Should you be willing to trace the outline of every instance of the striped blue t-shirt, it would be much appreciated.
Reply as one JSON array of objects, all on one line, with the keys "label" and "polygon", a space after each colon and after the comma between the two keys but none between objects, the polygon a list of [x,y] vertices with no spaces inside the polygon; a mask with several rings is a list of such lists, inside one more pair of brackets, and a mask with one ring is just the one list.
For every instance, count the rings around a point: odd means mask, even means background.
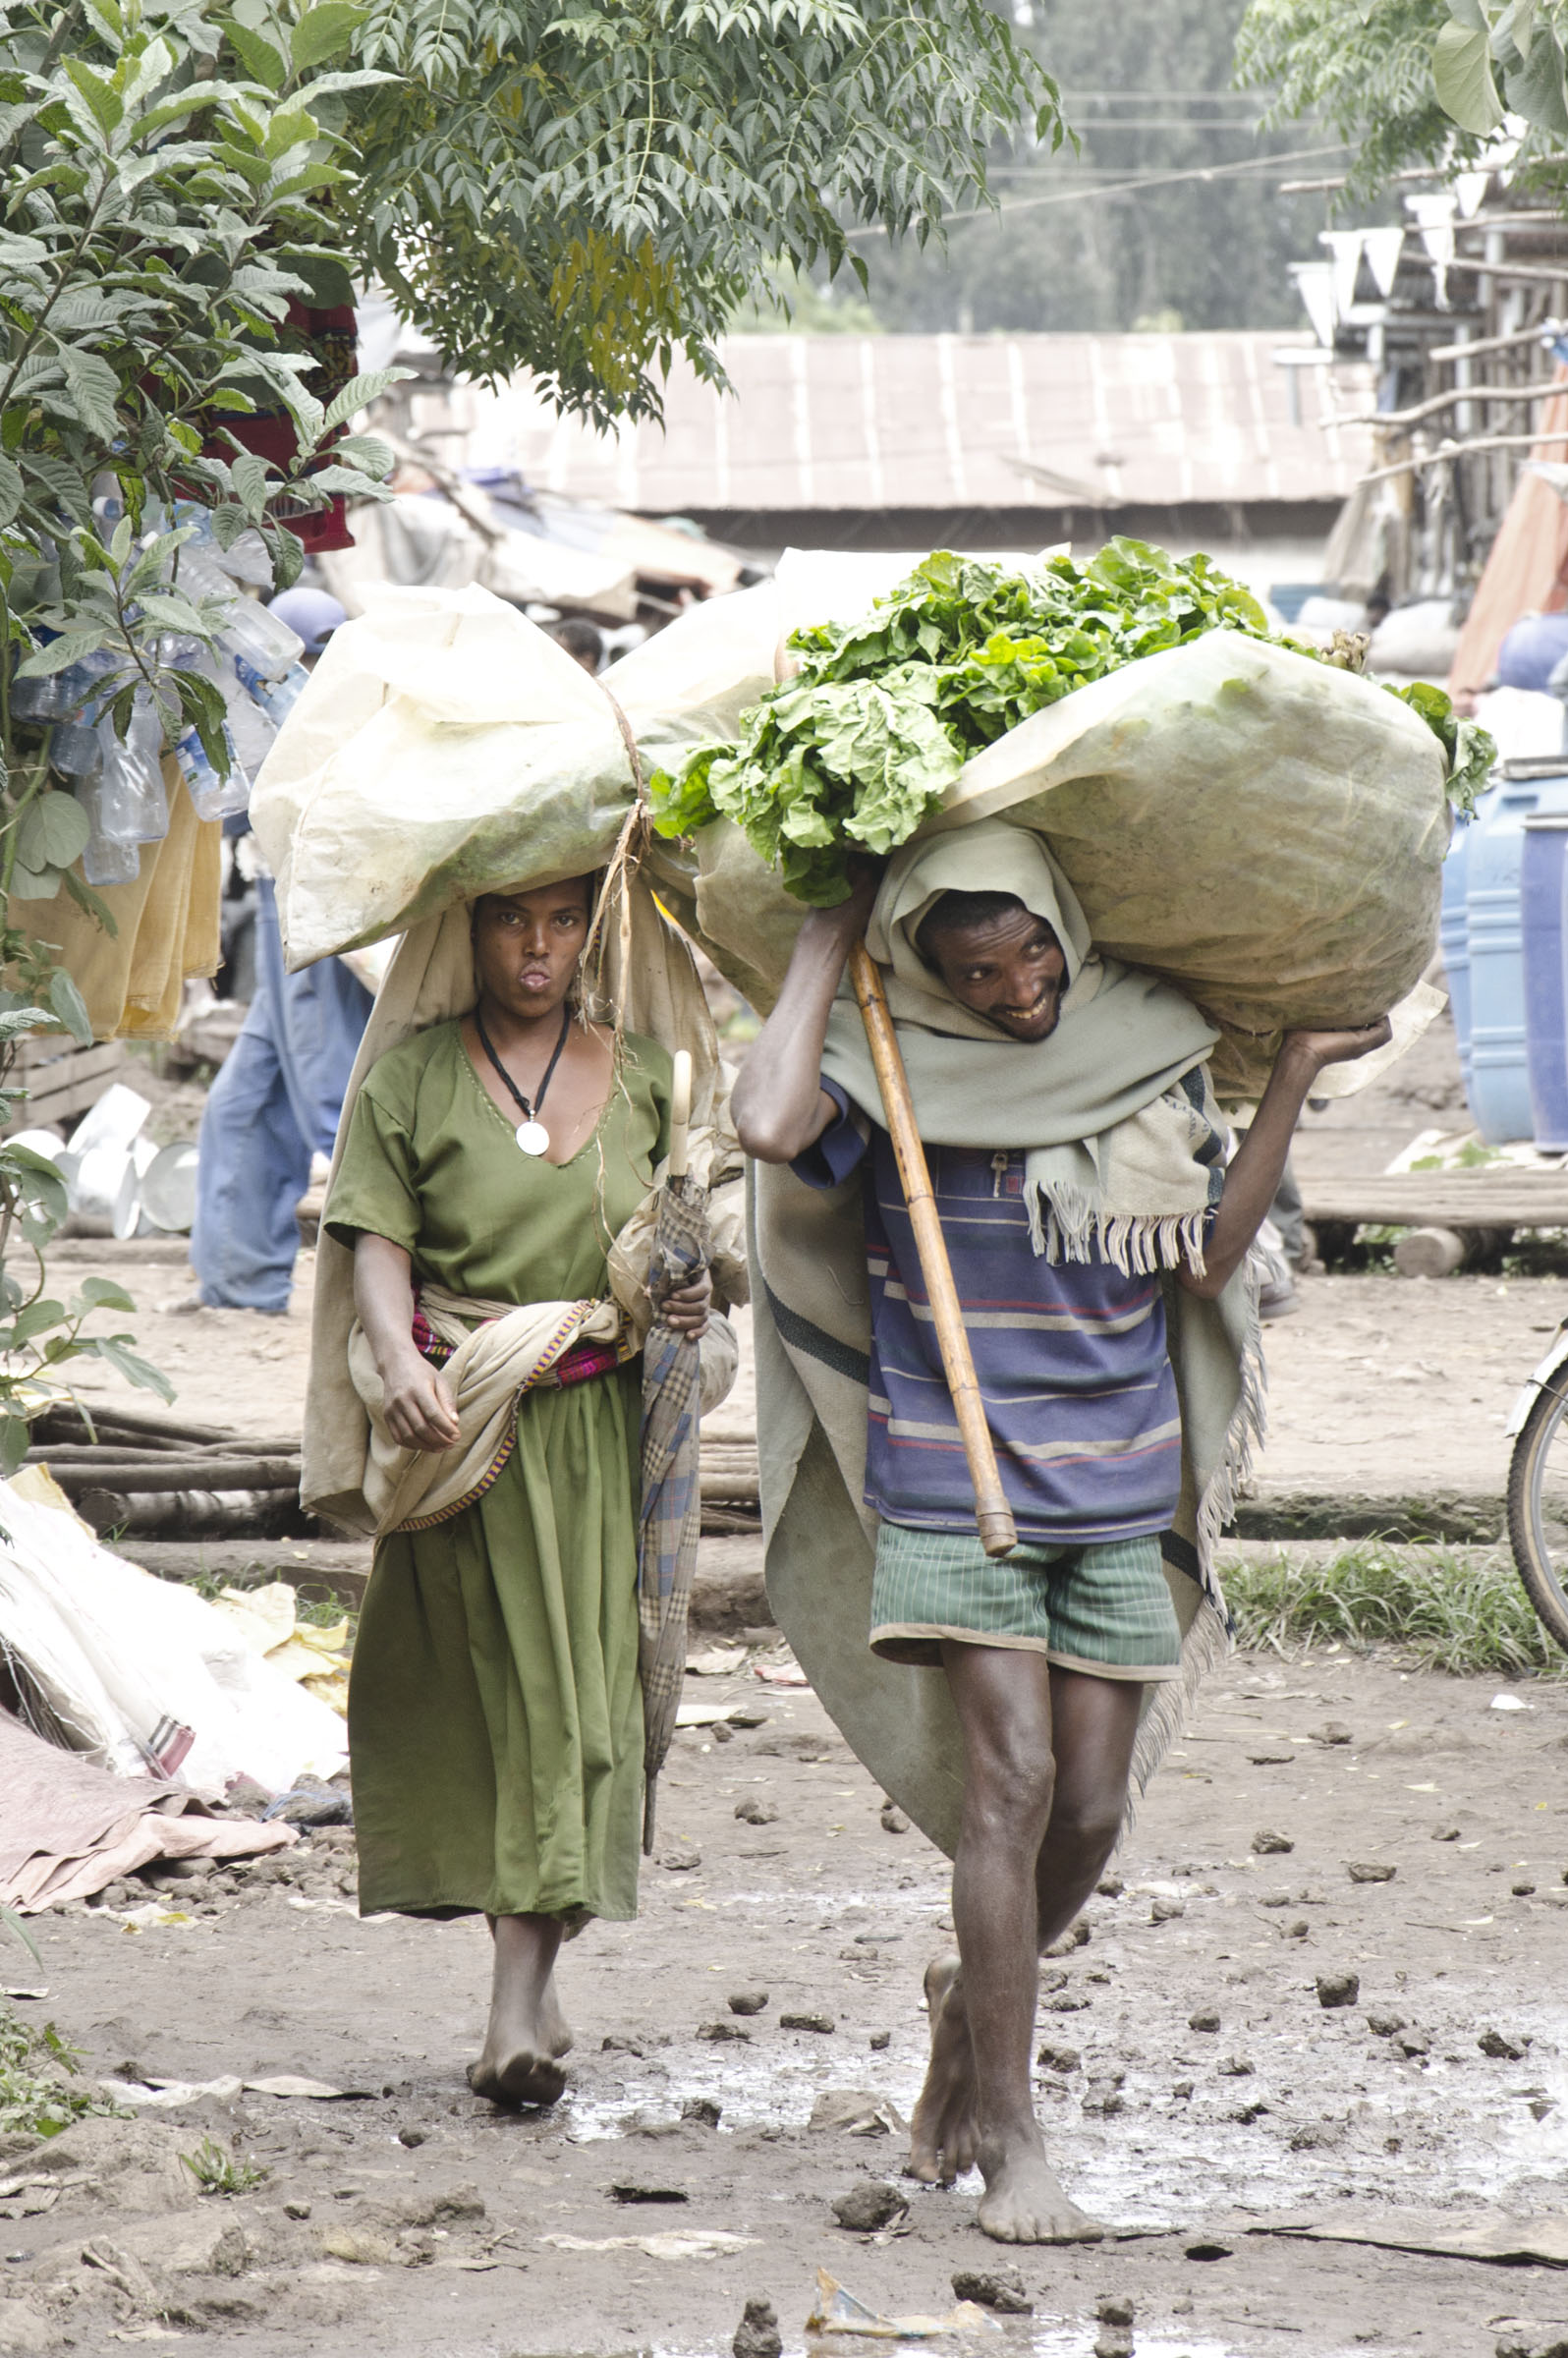
[{"label": "striped blue t-shirt", "polygon": [[[1180,1488],[1181,1425],[1158,1276],[1123,1273],[1108,1262],[1051,1263],[1033,1250],[1024,1199],[1025,1155],[1021,1151],[926,1147],[930,1176],[1002,1480],[1022,1541],[1084,1544],[1161,1533],[1172,1521]],[[817,1188],[840,1184],[862,1165],[872,1315],[866,1502],[889,1522],[921,1529],[974,1529],[974,1496],[890,1138],[875,1124],[867,1140],[842,1089],[824,1078],[822,1087],[840,1105],[840,1115],[791,1167]]]}]

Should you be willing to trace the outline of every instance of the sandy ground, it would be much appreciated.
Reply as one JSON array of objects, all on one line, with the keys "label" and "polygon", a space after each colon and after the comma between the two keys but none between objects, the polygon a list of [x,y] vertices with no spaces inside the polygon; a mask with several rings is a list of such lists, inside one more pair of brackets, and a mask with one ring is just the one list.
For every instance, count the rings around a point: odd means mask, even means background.
[{"label": "sandy ground", "polygon": [[[116,1911],[77,1909],[38,1924],[49,1996],[21,2002],[83,2046],[86,2071],[195,2081],[301,2072],[350,2093],[342,2102],[206,2097],[28,2151],[0,2143],[0,2170],[45,2183],[0,2200],[0,2351],[107,2350],[113,2339],[219,2331],[250,2358],[369,2347],[397,2358],[725,2351],[750,2294],[775,2302],[788,2350],[800,2350],[819,2267],[882,2311],[947,2310],[953,2274],[1007,2260],[973,2226],[976,2183],[930,2192],[899,2178],[904,2137],[811,2127],[812,2111],[836,2091],[908,2114],[922,2072],[921,1969],[943,1942],[945,1865],[917,1832],[883,1830],[879,1796],[809,1696],[739,1676],[689,1680],[689,1695],[768,1714],[728,1742],[683,1734],[665,1779],[659,1863],[646,1868],[640,1924],[590,1927],[567,1953],[563,1978],[578,2038],[569,2096],[552,2115],[501,2116],[469,2096],[460,2073],[480,2036],[487,1965],[483,1927],[355,1920],[348,1837],[328,1834],[256,1871],[183,1885],[184,1920],[129,1931]],[[1241,1656],[1208,1686],[1190,1733],[1151,1789],[1081,1948],[1044,1970],[1037,2102],[1068,2183],[1114,2230],[1100,2247],[1016,2254],[1035,2314],[943,2345],[1088,2358],[1101,2295],[1135,2300],[1139,2358],[1341,2358],[1350,2351],[1490,2353],[1511,2318],[1564,2327],[1568,2281],[1554,2270],[1389,2250],[1337,2237],[1428,2241],[1476,2214],[1563,2220],[1568,2014],[1554,1992],[1563,1932],[1568,1692],[1544,1683],[1500,1689],[1319,1654],[1303,1664]],[[892,2183],[910,2206],[893,2234],[868,2240],[837,2227],[830,2204],[866,2178]],[[206,2137],[269,2173],[250,2194],[198,2197],[179,2160]],[[711,2257],[636,2238],[715,2230],[745,2243]],[[1358,2002],[1324,2011],[1316,1977],[1357,1973]],[[726,2000],[749,1987],[768,2002],[742,2022]],[[716,2127],[682,2114],[698,2099],[720,2108]],[[831,2029],[786,2029],[787,2013],[822,2015]],[[1393,1871],[1385,1882],[1353,1882],[1351,1865]]]}]

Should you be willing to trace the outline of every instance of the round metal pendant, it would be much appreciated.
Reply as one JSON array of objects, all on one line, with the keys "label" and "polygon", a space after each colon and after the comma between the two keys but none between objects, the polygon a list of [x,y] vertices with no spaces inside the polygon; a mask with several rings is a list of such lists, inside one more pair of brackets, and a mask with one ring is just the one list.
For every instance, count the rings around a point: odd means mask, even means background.
[{"label": "round metal pendant", "polygon": [[532,1119],[519,1124],[516,1131],[516,1142],[520,1150],[527,1154],[536,1157],[544,1155],[550,1147],[550,1136],[544,1125],[536,1119]]}]

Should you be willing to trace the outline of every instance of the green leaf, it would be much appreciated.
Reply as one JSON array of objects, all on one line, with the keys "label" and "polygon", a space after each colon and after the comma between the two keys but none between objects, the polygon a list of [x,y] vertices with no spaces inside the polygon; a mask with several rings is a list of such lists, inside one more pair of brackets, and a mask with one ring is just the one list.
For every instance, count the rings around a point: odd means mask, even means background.
[{"label": "green leaf", "polygon": [[62,871],[52,866],[36,869],[28,866],[19,856],[13,866],[10,883],[10,897],[16,901],[51,901],[59,890]]},{"label": "green leaf", "polygon": [[258,29],[250,28],[231,18],[229,28],[229,36],[249,75],[274,92],[281,90],[289,75],[289,61],[275,39]]},{"label": "green leaf", "polygon": [[124,1312],[134,1312],[136,1305],[125,1289],[113,1281],[96,1275],[89,1275],[83,1280],[75,1301],[73,1315],[84,1314],[91,1309],[106,1308]]},{"label": "green leaf", "polygon": [[[19,831],[19,856],[28,869],[69,868],[84,850],[92,831],[86,814],[70,794],[48,790],[27,807]],[[65,1009],[57,1004],[54,1011],[69,1022]]]},{"label": "green leaf", "polygon": [[[50,1006],[80,1045],[91,1045],[94,1037],[92,1022],[79,988],[72,977],[64,968],[58,968],[50,979]],[[71,810],[79,812],[85,825],[85,814],[80,812],[80,807],[71,802]]]},{"label": "green leaf", "polygon": [[167,1402],[173,1402],[177,1393],[169,1378],[130,1347],[131,1337],[93,1337],[84,1343],[84,1348],[94,1353],[138,1387],[152,1390]]},{"label": "green leaf", "polygon": [[0,1143],[0,1170],[28,1206],[35,1207],[49,1223],[56,1224],[67,1216],[68,1200],[65,1182],[54,1164],[34,1151],[12,1142]]},{"label": "green leaf", "polygon": [[296,71],[303,73],[321,64],[347,47],[364,22],[368,10],[348,4],[348,0],[321,0],[300,18],[292,31],[291,44]]},{"label": "green leaf", "polygon": [[58,346],[58,357],[78,417],[91,430],[112,444],[121,430],[117,409],[120,387],[116,372],[100,355],[62,344]]},{"label": "green leaf", "polygon": [[60,1028],[59,1018],[51,1011],[36,1006],[28,1005],[9,1009],[0,1012],[0,1046],[15,1039],[39,1030],[47,1031]]},{"label": "green leaf", "polygon": [[6,1339],[8,1348],[16,1349],[66,1320],[65,1304],[49,1299],[39,1299],[26,1306],[18,1313]]},{"label": "green leaf", "polygon": [[105,632],[101,629],[68,632],[44,646],[34,648],[17,667],[19,677],[45,677],[66,670],[88,654],[97,652],[105,643]]},{"label": "green leaf", "polygon": [[[18,1472],[26,1457],[29,1444],[29,1428],[26,1418],[15,1414],[0,1415],[0,1476],[8,1481]],[[32,1953],[37,1957],[37,1950],[33,1948]],[[32,1944],[29,1939],[27,1944],[31,1948]]]},{"label": "green leaf", "polygon": [[1462,129],[1483,136],[1500,127],[1505,117],[1492,78],[1487,34],[1452,22],[1439,30],[1432,52],[1432,83],[1440,106]]}]

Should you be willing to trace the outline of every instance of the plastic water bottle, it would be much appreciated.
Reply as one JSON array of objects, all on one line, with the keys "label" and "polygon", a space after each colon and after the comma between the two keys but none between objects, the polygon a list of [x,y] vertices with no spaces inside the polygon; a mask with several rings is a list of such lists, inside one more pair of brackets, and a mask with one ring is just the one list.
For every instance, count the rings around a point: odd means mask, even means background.
[{"label": "plastic water bottle", "polygon": [[310,674],[303,662],[294,663],[280,680],[273,681],[247,675],[246,669],[237,662],[236,669],[275,727],[280,729],[308,682]]},{"label": "plastic water bottle", "polygon": [[79,779],[74,789],[75,797],[87,814],[91,831],[82,856],[83,876],[89,886],[99,887],[137,880],[140,872],[140,846],[135,842],[120,842],[105,834],[102,827],[102,771],[88,779]]},{"label": "plastic water bottle", "polygon": [[246,810],[250,799],[250,778],[240,763],[227,726],[224,733],[231,760],[228,777],[220,776],[209,760],[194,726],[178,742],[173,750],[198,817],[204,821],[220,819]]},{"label": "plastic water bottle", "polygon": [[161,765],[162,730],[149,691],[139,689],[125,739],[121,740],[108,714],[96,725],[101,763],[96,782],[96,830],[108,841],[124,845],[159,840],[168,830],[168,810]]},{"label": "plastic water bottle", "polygon": [[49,759],[53,768],[65,777],[85,777],[94,774],[101,766],[102,751],[96,729],[83,720],[73,719],[59,722],[54,726],[49,745]]},{"label": "plastic water bottle", "polygon": [[253,779],[276,739],[277,728],[258,701],[242,686],[235,666],[227,666],[218,681],[226,702],[228,730],[241,764]]},{"label": "plastic water bottle", "polygon": [[278,678],[304,655],[304,641],[268,609],[238,594],[232,580],[222,571],[204,545],[189,543],[180,551],[178,585],[198,597],[226,602],[227,610],[215,635],[218,645],[235,660],[243,659],[264,678]]}]

